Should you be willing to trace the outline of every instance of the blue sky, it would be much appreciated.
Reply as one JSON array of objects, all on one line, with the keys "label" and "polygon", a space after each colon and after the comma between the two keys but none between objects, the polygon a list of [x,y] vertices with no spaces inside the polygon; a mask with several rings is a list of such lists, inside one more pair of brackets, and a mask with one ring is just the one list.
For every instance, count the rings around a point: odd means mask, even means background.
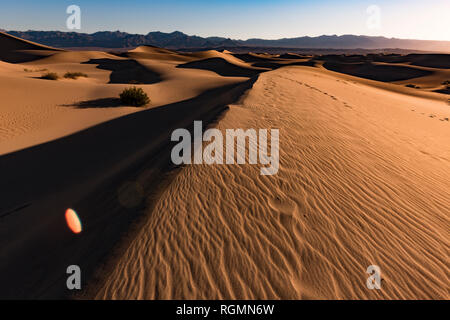
[{"label": "blue sky", "polygon": [[[325,34],[335,34],[380,35],[391,37],[437,40],[450,40],[450,0],[367,0],[349,0],[345,1],[329,0],[322,1],[284,0],[273,1],[263,0],[243,0],[237,1],[199,0],[183,1],[177,0],[155,1],[133,0],[124,1],[114,0],[45,0],[39,1],[25,0],[2,1],[0,15],[0,28],[8,30],[57,30],[66,31],[67,7],[73,3],[81,8],[81,32],[91,33],[96,31],[113,30],[145,34],[151,31],[171,32],[177,30],[193,35],[206,36],[222,36],[237,39],[260,38],[273,39],[308,35],[313,36]],[[369,16],[366,10],[371,5],[377,5],[380,9],[380,23],[378,28],[368,28],[367,23]]]}]

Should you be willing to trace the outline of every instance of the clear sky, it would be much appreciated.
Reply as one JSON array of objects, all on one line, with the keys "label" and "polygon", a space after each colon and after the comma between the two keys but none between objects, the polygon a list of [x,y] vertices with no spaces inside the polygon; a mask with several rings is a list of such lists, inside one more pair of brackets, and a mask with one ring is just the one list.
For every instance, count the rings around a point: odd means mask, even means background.
[{"label": "clear sky", "polygon": [[[341,1],[333,0],[315,1],[293,0],[230,0],[226,1],[210,0],[191,0],[187,1],[173,0],[158,1],[140,0],[40,0],[0,0],[0,28],[8,30],[57,30],[66,31],[67,7],[74,4],[81,8],[81,28],[78,32],[114,31],[118,30],[133,33],[145,34],[151,31],[171,32],[177,30],[191,35],[208,36],[221,36],[236,39],[258,38],[273,39],[303,36],[329,35],[333,34],[378,35],[401,38],[433,40],[450,40],[450,0],[351,0]],[[366,9],[372,5],[377,5],[380,10],[380,23],[375,27],[369,27],[367,22],[370,16]]]}]

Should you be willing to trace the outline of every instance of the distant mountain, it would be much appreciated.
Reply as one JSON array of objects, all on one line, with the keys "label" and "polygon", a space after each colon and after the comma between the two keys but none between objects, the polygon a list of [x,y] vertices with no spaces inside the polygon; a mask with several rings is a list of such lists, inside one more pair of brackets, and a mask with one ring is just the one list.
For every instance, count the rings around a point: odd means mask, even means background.
[{"label": "distant mountain", "polygon": [[152,45],[160,47],[173,48],[192,48],[213,47],[226,45],[229,46],[237,46],[240,44],[229,39],[216,37],[206,38],[195,36],[190,36],[178,31],[170,33],[156,32],[151,32],[146,35],[134,34],[130,34],[118,31],[114,32],[104,31],[91,34],[71,32],[51,31],[6,31],[11,35],[35,42],[55,47],[92,47],[115,48],[125,48],[136,47],[142,45]]},{"label": "distant mountain", "polygon": [[117,31],[113,32],[107,31],[98,32],[91,34],[71,32],[51,31],[6,31],[11,35],[35,42],[55,47],[92,47],[115,48],[129,48],[144,45],[151,45],[173,49],[231,47],[239,47],[243,46],[252,47],[302,48],[355,49],[380,49],[389,48],[431,51],[443,51],[450,52],[450,41],[409,40],[392,38],[348,35],[338,36],[334,35],[328,36],[288,38],[273,40],[258,39],[236,40],[220,37],[208,37],[190,36],[178,31],[170,33],[156,32],[151,32],[146,35],[128,33]]},{"label": "distant mountain", "polygon": [[255,46],[261,46],[272,47],[270,46],[297,48],[319,48],[342,49],[382,49],[386,48],[409,49],[431,51],[450,51],[450,41],[411,40],[381,37],[346,35],[339,36],[335,35],[328,36],[324,35],[323,36],[313,37],[309,37],[287,38],[275,40],[254,39],[250,39],[244,42],[248,45]]}]

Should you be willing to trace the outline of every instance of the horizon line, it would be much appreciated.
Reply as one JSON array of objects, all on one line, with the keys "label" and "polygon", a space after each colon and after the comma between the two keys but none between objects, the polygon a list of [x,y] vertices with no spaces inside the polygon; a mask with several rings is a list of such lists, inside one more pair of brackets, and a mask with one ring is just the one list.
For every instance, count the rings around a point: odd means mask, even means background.
[{"label": "horizon line", "polygon": [[177,33],[181,33],[188,36],[193,36],[203,38],[221,38],[233,40],[237,41],[260,40],[269,40],[267,41],[275,40],[292,39],[301,38],[316,38],[325,36],[330,37],[336,36],[337,37],[348,36],[352,36],[374,38],[382,38],[394,40],[406,40],[417,41],[440,42],[450,42],[450,40],[434,40],[426,39],[408,38],[404,38],[390,37],[382,35],[349,34],[323,34],[315,36],[305,35],[301,35],[292,37],[274,38],[264,38],[252,37],[245,39],[234,39],[229,37],[221,36],[202,36],[194,34],[188,34],[180,30],[168,31],[167,32],[156,30],[145,33],[131,33],[126,31],[114,30],[100,30],[93,32],[83,32],[75,30],[35,30],[31,29],[25,30],[7,30],[0,27],[0,31],[2,30],[6,32],[53,32],[74,33],[91,35],[96,33],[105,32],[118,32],[125,33],[131,35],[142,35],[144,36],[156,32],[168,34]]}]

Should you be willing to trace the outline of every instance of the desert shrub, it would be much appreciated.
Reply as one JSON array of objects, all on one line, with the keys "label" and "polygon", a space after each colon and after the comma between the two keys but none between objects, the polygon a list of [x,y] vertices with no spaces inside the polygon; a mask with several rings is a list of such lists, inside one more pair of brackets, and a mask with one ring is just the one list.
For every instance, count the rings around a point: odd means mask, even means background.
[{"label": "desert shrub", "polygon": [[58,73],[51,72],[47,72],[49,73],[44,74],[40,77],[41,79],[52,80],[56,80],[60,77],[56,74]]},{"label": "desert shrub", "polygon": [[87,79],[88,75],[87,74],[80,72],[67,72],[64,74],[64,78],[71,79],[77,79],[79,77],[86,77]]},{"label": "desert shrub", "polygon": [[443,82],[442,85],[445,85],[450,86],[450,80],[447,80]]},{"label": "desert shrub", "polygon": [[407,84],[406,87],[412,88],[419,89],[420,87],[413,84]]},{"label": "desert shrub", "polygon": [[136,107],[144,106],[150,102],[148,95],[147,95],[142,88],[132,87],[123,90],[123,91],[120,95],[120,99],[123,104],[127,105],[138,106]]}]

